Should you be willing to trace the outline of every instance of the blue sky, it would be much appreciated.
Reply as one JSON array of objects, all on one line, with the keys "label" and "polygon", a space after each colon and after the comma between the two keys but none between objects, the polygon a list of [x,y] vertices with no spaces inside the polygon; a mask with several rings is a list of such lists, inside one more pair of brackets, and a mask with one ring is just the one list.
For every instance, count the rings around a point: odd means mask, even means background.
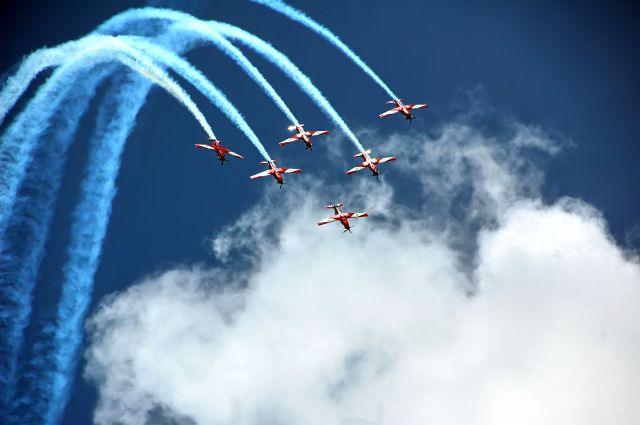
[{"label": "blue sky", "polygon": [[[640,119],[636,100],[640,94],[638,43],[640,7],[627,2],[605,4],[594,2],[435,2],[333,1],[315,2],[296,1],[291,3],[334,31],[396,91],[409,102],[428,102],[432,108],[420,112],[411,127],[399,119],[378,120],[376,115],[384,110],[387,95],[339,52],[315,34],[261,6],[238,1],[190,2],[182,9],[204,19],[216,19],[236,24],[262,37],[287,54],[314,81],[354,130],[363,132],[362,142],[367,148],[366,130],[382,135],[375,143],[386,148],[385,140],[397,132],[432,135],[439,126],[471,108],[475,100],[487,111],[478,124],[490,129],[496,119],[508,118],[542,129],[564,145],[560,154],[533,158],[546,173],[541,197],[550,203],[564,196],[581,199],[601,211],[614,238],[620,245],[637,249],[640,241],[632,232],[640,223],[640,203],[637,199]],[[264,187],[274,184],[269,181],[250,182],[248,175],[260,170],[258,155],[245,138],[198,94],[188,89],[226,145],[247,158],[244,162],[232,160],[221,168],[212,156],[193,148],[193,143],[204,142],[205,135],[195,121],[167,94],[156,88],[149,96],[126,147],[101,264],[95,277],[94,306],[106,295],[125,288],[148,274],[182,264],[217,265],[209,244],[210,238],[262,199]],[[349,160],[333,165],[325,144],[348,143],[339,136],[318,140],[312,154],[295,145],[282,150],[275,144],[287,136],[287,119],[237,66],[213,48],[199,48],[186,57],[224,91],[246,117],[271,154],[285,165],[303,168],[306,174],[326,176],[331,170],[338,174]],[[13,4],[0,6],[0,38],[8,41],[1,45],[0,70],[9,70],[23,55],[45,45],[50,46],[85,35],[110,16],[137,4],[117,1],[88,6],[84,2],[68,1],[39,5]],[[52,314],[58,289],[46,285],[59,275],[69,223],[100,93],[83,119],[70,159],[35,297],[37,323]],[[335,130],[315,106],[273,67],[247,51],[302,122],[309,128]],[[82,379],[80,370],[63,424],[89,423],[96,400],[95,387]],[[412,191],[411,180],[397,180],[396,191]],[[346,156],[353,153],[350,146],[338,152]],[[391,165],[384,179],[394,179]],[[392,167],[402,167],[402,158]]]}]

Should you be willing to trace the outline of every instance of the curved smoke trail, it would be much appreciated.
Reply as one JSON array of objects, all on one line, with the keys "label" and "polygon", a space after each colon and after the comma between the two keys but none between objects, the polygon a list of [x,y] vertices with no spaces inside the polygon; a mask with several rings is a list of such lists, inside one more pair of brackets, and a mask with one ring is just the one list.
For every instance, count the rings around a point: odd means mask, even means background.
[{"label": "curved smoke trail", "polygon": [[122,153],[127,139],[135,124],[138,111],[142,108],[151,86],[147,81],[135,76],[129,76],[125,82],[115,82],[109,94],[99,109],[95,131],[92,137],[86,175],[81,184],[78,202],[72,213],[71,239],[67,249],[67,261],[63,268],[63,284],[54,327],[48,330],[52,333],[51,347],[45,347],[46,352],[41,354],[43,363],[53,363],[38,367],[43,373],[34,384],[40,386],[33,391],[44,401],[40,406],[43,423],[53,425],[58,423],[67,403],[77,361],[77,354],[82,341],[82,324],[91,300],[93,280],[98,264],[116,190],[115,182],[120,166]]},{"label": "curved smoke trail", "polygon": [[[308,95],[320,108],[349,138],[359,151],[365,150],[358,139],[330,103],[313,83],[288,57],[260,38],[233,25],[215,21],[204,22],[186,13],[166,9],[148,8],[142,8],[124,12],[110,19],[100,26],[100,30],[111,33],[122,32],[135,21],[166,20],[177,22],[193,21],[198,23],[193,25],[183,26],[186,31],[184,36],[193,37],[199,35],[202,39],[193,39],[193,41],[211,41],[210,36],[212,30],[226,38],[239,41],[259,54],[278,67]],[[203,24],[208,26],[207,31],[203,30]]]},{"label": "curved smoke trail", "polygon": [[365,62],[332,32],[299,10],[292,7],[280,0],[251,0],[251,1],[268,7],[277,12],[282,14],[295,21],[305,26],[320,35],[343,52],[367,74],[382,88],[383,88],[392,99],[398,99],[398,97],[382,80]]},{"label": "curved smoke trail", "polygon": [[70,41],[51,48],[44,48],[36,50],[23,60],[19,67],[17,72],[8,78],[4,83],[0,91],[0,125],[9,111],[15,104],[39,73],[48,68],[54,67],[68,61],[70,57],[78,54],[83,51],[89,51],[104,40],[104,36],[97,35],[89,35],[81,39]]},{"label": "curved smoke trail", "polygon": [[[32,383],[31,394],[38,394],[38,400],[34,400],[35,396],[24,396],[27,403],[38,405],[45,423],[56,423],[64,410],[76,365],[76,356],[82,340],[82,323],[90,301],[92,285],[109,219],[112,200],[115,194],[115,181],[120,165],[120,159],[125,142],[148,91],[148,86],[134,80],[122,87],[117,87],[101,108],[87,169],[87,175],[82,184],[79,200],[74,210],[70,244],[67,249],[68,260],[63,269],[63,281],[61,298],[56,317],[57,326],[52,326],[49,330],[52,335],[51,346],[36,354],[40,359],[39,371],[46,376]],[[135,48],[145,51],[157,61],[171,68],[190,82],[217,106],[249,137],[266,159],[270,159],[264,148],[242,116],[226,97],[197,70],[181,58],[141,37],[121,37],[120,39]],[[175,31],[160,39],[174,50],[181,50],[179,44],[189,42],[180,31]]]},{"label": "curved smoke trail", "polygon": [[[130,124],[117,124],[122,120],[131,122],[138,110],[130,109],[132,88],[126,90],[128,103],[117,100],[113,102],[118,108],[113,129],[104,132],[96,138],[111,142],[98,143],[97,146],[102,146],[89,163],[87,177],[83,186],[81,197],[74,214],[74,222],[72,226],[72,240],[68,249],[68,261],[64,269],[64,280],[63,291],[57,317],[58,328],[54,329],[53,353],[55,366],[46,368],[50,378],[41,380],[49,386],[45,399],[50,400],[45,416],[51,419],[47,423],[54,423],[63,410],[68,398],[68,393],[76,363],[76,357],[82,338],[81,324],[89,304],[91,296],[93,279],[98,262],[110,214],[111,202],[115,192],[114,185],[122,149],[117,147],[123,145],[128,132],[122,133],[120,128],[130,128]],[[188,30],[198,26],[179,26],[178,29]],[[97,166],[102,163],[115,164],[106,168]],[[180,38],[182,42],[191,42],[183,34]],[[276,62],[281,58],[275,57],[271,60]]]},{"label": "curved smoke trail", "polygon": [[246,121],[242,115],[237,109],[218,88],[213,85],[202,73],[186,61],[168,50],[157,45],[142,37],[126,36],[119,37],[136,49],[143,51],[153,57],[156,61],[173,70],[186,80],[190,82],[193,86],[210,100],[217,108],[221,110],[234,125],[246,135],[266,160],[272,160],[257,136]]},{"label": "curved smoke trail", "polygon": [[[15,391],[17,358],[23,344],[23,332],[31,312],[32,295],[38,268],[42,259],[55,200],[60,184],[68,146],[80,115],[84,111],[98,84],[107,73],[104,69],[79,82],[75,81],[78,72],[106,60],[116,60],[161,85],[188,107],[195,114],[200,113],[201,121],[205,123],[210,137],[215,137],[201,114],[185,92],[160,69],[136,51],[121,41],[107,36],[100,36],[102,40],[89,49],[82,49],[73,57],[70,63],[56,71],[26,110],[10,128],[4,138],[5,142],[32,147],[18,152],[4,151],[14,154],[9,162],[19,170],[26,165],[34,146],[34,141],[47,126],[48,119],[57,107],[70,86],[82,87],[84,93],[91,94],[71,106],[64,114],[66,126],[46,150],[46,178],[29,177],[23,184],[34,195],[28,204],[7,203],[14,212],[9,223],[13,229],[20,228],[20,232],[17,245],[23,249],[18,253],[15,244],[11,244],[12,238],[3,238],[6,246],[0,249],[0,275],[5,283],[2,287],[2,299],[8,308],[3,309],[2,326],[6,332],[2,332],[2,346],[6,353],[1,366],[2,376],[0,401],[3,406],[7,406]],[[46,100],[47,107],[41,108],[42,100]],[[37,118],[37,126],[30,118]],[[21,179],[14,179],[15,187]],[[121,53],[133,56],[133,60]],[[2,147],[6,149],[8,144],[3,143]],[[20,162],[20,152],[24,156]],[[2,211],[8,215],[9,211]]]},{"label": "curved smoke trail", "polygon": [[136,60],[131,60],[130,56],[124,56],[117,58],[123,63],[136,71],[151,81],[161,86],[187,108],[200,124],[210,138],[216,138],[214,133],[204,116],[190,97],[182,88],[161,69],[140,53],[118,40],[123,46],[123,51]]},{"label": "curved smoke trail", "polygon": [[276,91],[257,68],[253,65],[239,49],[219,34],[213,30],[204,22],[188,14],[167,9],[145,8],[128,10],[108,20],[98,28],[98,31],[112,33],[119,32],[133,21],[153,19],[168,19],[181,22],[187,30],[206,35],[207,39],[214,44],[228,56],[234,60],[264,91],[285,114],[291,122],[297,124],[298,122],[296,118]]},{"label": "curved smoke trail", "polygon": [[355,135],[337,112],[316,86],[312,82],[288,57],[268,43],[256,36],[242,29],[232,25],[220,22],[211,21],[209,23],[213,28],[224,36],[231,39],[239,41],[259,54],[279,68],[303,90],[351,140],[359,151],[365,150]]},{"label": "curved smoke trail", "polygon": [[[81,183],[79,202],[72,213],[71,240],[67,252],[75,255],[68,259],[63,271],[65,277],[55,322],[44,329],[38,345],[33,348],[32,370],[27,373],[30,387],[23,389],[24,394],[17,398],[12,411],[14,423],[30,423],[35,421],[52,425],[58,423],[67,401],[70,386],[69,371],[75,370],[75,359],[82,337],[82,323],[91,295],[91,286],[102,243],[91,243],[97,240],[103,241],[108,220],[96,220],[95,216],[110,215],[112,200],[116,193],[115,178],[109,178],[118,174],[120,159],[126,141],[135,124],[137,113],[141,108],[152,85],[149,81],[136,75],[125,74],[113,81],[105,99],[99,107],[94,134],[91,138],[86,176]],[[62,316],[67,322],[60,322]],[[83,273],[76,274],[81,268]],[[91,206],[87,209],[87,201]]]},{"label": "curved smoke trail", "polygon": [[[67,90],[57,91],[49,101],[64,111],[64,115],[49,126],[47,132],[39,138],[46,141],[46,147],[40,143],[40,148],[36,151],[30,168],[35,171],[40,168],[46,168],[48,174],[44,177],[35,172],[29,172],[22,185],[31,195],[29,199],[18,198],[12,215],[9,219],[2,249],[0,249],[0,297],[2,304],[0,311],[0,422],[7,423],[4,417],[14,393],[16,381],[17,360],[24,343],[24,330],[27,326],[32,309],[32,297],[38,269],[42,259],[49,228],[66,161],[68,147],[77,128],[77,123],[85,111],[98,86],[110,71],[106,68],[77,79],[74,89],[81,91],[82,95],[70,97],[61,105],[61,98],[66,96]],[[23,139],[23,143],[34,143],[34,141]]]},{"label": "curved smoke trail", "polygon": [[[23,178],[27,163],[33,150],[33,143],[24,143],[24,140],[34,140],[46,127],[46,122],[55,110],[55,106],[48,103],[49,99],[55,97],[56,92],[74,84],[74,80],[63,77],[66,67],[55,72],[55,84],[48,84],[39,91],[32,102],[40,106],[31,112],[33,120],[25,121],[25,114],[20,114],[13,125],[9,127],[0,140],[0,235],[2,235],[7,219],[11,212],[19,185]],[[162,70],[143,55],[131,48],[125,43],[112,36],[101,36],[101,41],[94,44],[92,48],[79,51],[70,62],[69,67],[89,67],[102,62],[118,61],[136,71],[165,89],[186,107],[198,121],[209,137],[215,138],[214,133],[201,112],[185,91]]]},{"label": "curved smoke trail", "polygon": [[[76,257],[76,263],[85,263],[78,276],[73,274],[79,271],[65,265],[65,275],[75,280],[76,286],[63,286],[63,302],[59,305],[58,323],[65,318],[65,329],[54,328],[57,363],[68,366],[66,368],[50,370],[49,378],[42,381],[50,387],[48,393],[53,394],[53,402],[46,407],[44,417],[48,418],[45,423],[55,423],[61,414],[68,396],[68,389],[70,385],[69,370],[73,371],[75,367],[75,356],[82,337],[81,323],[90,299],[92,281],[100,252],[113,197],[115,193],[115,185],[108,179],[104,180],[105,173],[96,173],[103,177],[89,174],[81,189],[85,200],[92,199],[99,201],[97,205],[93,203],[88,204],[100,211],[90,217],[82,215],[88,211],[75,210],[75,219],[72,234],[80,235],[76,249],[70,248],[69,252],[81,253]],[[97,145],[97,153],[92,153],[89,167],[91,171],[91,164],[98,165],[97,170],[107,169],[106,174],[116,175],[123,143],[135,120],[135,115],[142,104],[149,86],[139,82],[128,85],[124,91],[121,86],[105,105],[101,110],[99,124],[95,139],[102,142]],[[92,226],[96,221],[91,219],[103,213],[107,217],[103,220],[98,220],[98,228]],[[83,249],[88,240],[94,240],[93,244],[89,243],[90,250]]]}]

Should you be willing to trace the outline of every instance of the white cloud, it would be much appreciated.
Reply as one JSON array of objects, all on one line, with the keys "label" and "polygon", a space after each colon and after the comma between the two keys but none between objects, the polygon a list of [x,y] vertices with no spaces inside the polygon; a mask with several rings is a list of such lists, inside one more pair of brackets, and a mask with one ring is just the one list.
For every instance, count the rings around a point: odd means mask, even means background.
[{"label": "white cloud", "polygon": [[[100,401],[94,417],[99,424],[148,422],[154,408],[202,424],[488,424],[635,424],[640,414],[640,267],[609,238],[603,218],[589,206],[568,198],[546,206],[537,197],[542,176],[527,158],[527,148],[553,153],[556,148],[542,131],[518,124],[498,137],[488,137],[464,121],[445,125],[434,138],[417,135],[392,137],[390,144],[404,156],[381,185],[362,175],[338,186],[302,178],[275,197],[270,188],[263,201],[214,238],[213,249],[225,266],[215,270],[185,268],[150,277],[103,303],[89,323],[91,339],[86,376],[98,385]],[[368,210],[372,217],[356,221],[353,235],[342,235],[339,226],[319,228],[313,223],[323,217],[322,204],[345,200],[350,210]],[[425,198],[416,206],[401,203],[410,188]],[[401,189],[388,183],[402,178],[397,172],[404,164],[409,172]],[[473,248],[461,254],[460,240],[473,240]],[[339,193],[349,193],[349,199],[335,199]],[[244,252],[239,266],[231,262]]]}]

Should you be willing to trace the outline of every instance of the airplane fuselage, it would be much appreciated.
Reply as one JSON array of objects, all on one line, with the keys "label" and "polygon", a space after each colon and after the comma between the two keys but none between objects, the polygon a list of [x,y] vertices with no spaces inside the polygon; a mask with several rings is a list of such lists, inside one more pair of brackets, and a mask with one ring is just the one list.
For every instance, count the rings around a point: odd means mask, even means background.
[{"label": "airplane fuselage", "polygon": [[218,158],[221,163],[225,161],[226,161],[225,154],[228,150],[223,147],[218,140],[209,138],[210,141],[212,141],[211,147],[212,146]]},{"label": "airplane fuselage", "polygon": [[394,104],[395,102],[396,107],[400,108],[400,112],[406,119],[411,120],[413,119],[413,115],[411,111],[399,100],[393,100]]},{"label": "airplane fuselage", "polygon": [[307,148],[311,148],[312,144],[312,143],[309,136],[309,132],[306,132],[301,125],[296,125],[296,128],[305,145]]},{"label": "airplane fuselage", "polygon": [[269,163],[270,174],[272,174],[276,180],[278,184],[283,185],[284,181],[283,177],[278,167],[276,167],[274,163]]},{"label": "airplane fuselage", "polygon": [[350,226],[348,218],[349,214],[350,213],[344,213],[340,210],[338,206],[333,206],[334,212],[335,213],[334,217],[338,219],[343,226],[345,230],[346,231],[350,230]]},{"label": "airplane fuselage", "polygon": [[363,157],[364,161],[363,160],[362,166],[369,168],[372,171],[373,175],[378,175],[379,173],[377,166],[374,164],[371,158],[367,153],[363,153]]},{"label": "airplane fuselage", "polygon": [[277,182],[281,185],[284,183],[282,174],[280,173],[277,170],[273,172],[273,175]]},{"label": "airplane fuselage", "polygon": [[222,162],[226,161],[225,156],[225,152],[222,148],[218,146],[214,146],[215,151],[220,161]]}]

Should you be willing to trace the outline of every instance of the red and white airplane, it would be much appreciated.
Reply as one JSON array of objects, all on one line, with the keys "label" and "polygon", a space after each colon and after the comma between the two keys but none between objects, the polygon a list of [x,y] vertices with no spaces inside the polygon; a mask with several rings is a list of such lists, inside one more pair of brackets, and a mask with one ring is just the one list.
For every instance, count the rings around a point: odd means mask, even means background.
[{"label": "red and white airplane", "polygon": [[411,122],[414,117],[411,110],[415,109],[426,108],[430,106],[426,104],[408,104],[406,105],[402,103],[402,99],[396,99],[385,102],[388,104],[395,104],[395,107],[379,115],[379,119],[393,114],[400,113],[405,116],[405,118]]},{"label": "red and white airplane", "polygon": [[209,144],[195,144],[195,147],[213,150],[217,153],[218,159],[221,163],[222,166],[227,159],[225,158],[226,154],[236,157],[240,159],[244,159],[244,157],[222,146],[220,141],[213,139],[209,137],[208,139],[213,143]]},{"label": "red and white airplane", "polygon": [[364,169],[367,168],[371,170],[373,174],[371,175],[378,177],[380,173],[378,169],[377,164],[383,163],[396,160],[395,156],[379,158],[370,158],[371,149],[368,149],[364,151],[354,155],[354,158],[359,157],[363,157],[363,162],[359,165],[347,171],[346,174],[349,175]]},{"label": "red and white airplane", "polygon": [[295,124],[287,128],[291,131],[296,130],[297,134],[279,143],[280,146],[283,147],[291,143],[299,140],[303,141],[307,149],[312,150],[312,146],[311,137],[313,136],[324,135],[329,134],[329,131],[324,130],[320,131],[305,131],[303,128],[305,124]]},{"label": "red and white airplane", "polygon": [[268,161],[261,161],[260,164],[264,164],[268,166],[268,170],[262,172],[249,177],[253,180],[269,176],[270,175],[274,176],[281,188],[284,183],[284,178],[283,174],[288,173],[299,173],[303,170],[299,169],[289,168],[279,168],[275,166],[276,160],[272,160]]},{"label": "red and white airplane", "polygon": [[345,229],[344,232],[348,231],[351,233],[351,227],[349,223],[349,219],[352,218],[368,217],[368,213],[364,212],[363,213],[347,212],[341,212],[339,207],[343,206],[342,202],[337,204],[329,205],[325,207],[330,209],[333,208],[335,214],[317,223],[318,225],[322,225],[337,221],[341,223]]}]

